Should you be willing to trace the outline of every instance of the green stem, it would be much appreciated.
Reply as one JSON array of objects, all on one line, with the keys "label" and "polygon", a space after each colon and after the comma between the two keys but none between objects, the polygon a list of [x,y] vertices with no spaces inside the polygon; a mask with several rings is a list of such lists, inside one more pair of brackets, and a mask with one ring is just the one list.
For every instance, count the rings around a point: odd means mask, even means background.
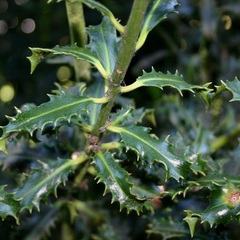
[{"label": "green stem", "polygon": [[109,102],[103,106],[100,113],[99,120],[94,129],[93,134],[94,135],[98,136],[100,127],[105,125],[115,101],[116,97],[120,92],[120,85],[124,78],[126,74],[128,68],[135,52],[137,42],[141,28],[141,26],[148,4],[150,0],[134,0],[134,1],[130,15],[122,37],[118,58],[116,63],[115,68],[109,80],[109,88],[107,94],[106,94],[109,99]]},{"label": "green stem", "polygon": [[[87,43],[87,36],[84,16],[82,3],[74,1],[68,0],[65,1],[66,5],[66,8],[69,27],[71,43],[72,45],[76,44],[80,47],[84,47]],[[76,59],[74,59],[74,67],[76,79],[78,81],[89,81],[91,76],[90,65],[88,62]]]}]

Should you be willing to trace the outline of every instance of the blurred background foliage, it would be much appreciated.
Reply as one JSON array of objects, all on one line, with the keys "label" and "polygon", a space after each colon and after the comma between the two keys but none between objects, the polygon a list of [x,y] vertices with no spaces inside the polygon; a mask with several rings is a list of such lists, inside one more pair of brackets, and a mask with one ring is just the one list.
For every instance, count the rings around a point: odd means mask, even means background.
[{"label": "blurred background foliage", "polygon": [[[170,14],[166,20],[152,31],[142,49],[135,55],[125,80],[126,84],[132,83],[142,72],[142,68],[149,72],[152,66],[158,71],[175,73],[176,69],[184,76],[186,81],[196,84],[211,82],[215,85],[220,85],[220,80],[233,80],[236,76],[240,79],[240,0],[179,0],[178,14]],[[57,83],[64,85],[74,80],[74,72],[69,66],[42,63],[31,76],[30,73],[30,64],[26,57],[30,55],[29,47],[35,47],[50,48],[56,45],[66,45],[70,43],[67,21],[64,2],[47,4],[45,0],[0,0],[0,125],[6,125],[7,119],[3,116],[16,114],[13,106],[20,107],[25,103],[40,104],[48,100],[47,93],[51,93]],[[184,93],[185,98],[181,99],[175,95],[176,91],[167,89],[163,94],[159,89],[145,88],[126,95],[134,98],[137,106],[155,108],[157,127],[153,130],[161,136],[181,134],[185,143],[192,144],[192,150],[203,153],[207,153],[211,142],[215,135],[223,135],[240,123],[240,107],[238,102],[225,105],[231,97],[228,93],[221,93],[221,98],[216,98],[211,107],[207,111],[204,103],[199,99]],[[97,219],[93,212],[86,214],[87,218],[77,223],[75,227],[79,229],[89,227],[86,237],[92,235],[93,239],[115,239],[117,235],[121,239],[128,239],[129,235],[136,239],[144,239],[148,233],[151,239],[159,239],[163,226],[170,228],[177,228],[182,231],[183,239],[187,239],[185,235],[188,231],[184,224],[176,225],[172,220],[166,221],[166,213],[159,211],[151,221],[147,220],[145,215],[138,218],[133,214],[123,221],[124,213],[119,213],[120,218],[115,218],[118,208],[114,203],[112,214],[103,209],[102,215],[107,216],[108,222],[96,227],[92,219]],[[225,149],[215,152],[209,162],[210,168],[220,168],[218,172],[240,174],[239,156],[240,150],[238,141],[234,138]],[[172,218],[178,220],[184,218],[177,214],[191,205],[199,207],[208,203],[199,201],[201,193],[196,196],[193,192],[190,200],[179,199],[178,203],[174,205],[166,198],[160,203],[156,203],[156,209],[165,208],[167,213],[171,207],[173,213]],[[48,150],[40,144],[36,149],[28,148],[22,139],[18,144],[19,149],[30,158],[36,157],[38,152],[43,156],[54,157],[59,154],[56,149],[60,148],[54,139],[47,139]],[[100,0],[125,24],[132,4],[131,0]],[[237,239],[240,235],[239,231],[235,224],[225,227],[221,226],[206,235],[201,235],[198,239]],[[88,8],[84,8],[86,17],[86,25],[100,24],[102,18],[101,14]],[[19,232],[12,235],[16,239],[27,231],[38,219],[40,213],[36,213],[25,221],[23,227],[18,228]],[[63,140],[65,146],[75,139],[72,132],[74,128],[67,127],[62,130]],[[57,213],[58,209],[43,206],[41,212],[51,215],[52,220]],[[90,189],[96,191],[101,196],[103,191],[90,182]],[[10,225],[5,224],[0,233],[5,233],[11,231]],[[148,177],[154,176],[151,169],[144,169],[143,176],[148,171]],[[90,194],[86,197],[84,193],[79,193],[82,199],[96,197]],[[98,208],[99,204],[97,200],[91,203],[93,208]],[[63,221],[62,226],[63,232],[70,231]],[[118,231],[118,225],[126,226],[125,231]],[[171,140],[181,145],[180,140],[174,136]],[[67,195],[69,190],[60,190],[60,195]],[[144,230],[148,224],[148,230],[145,237],[140,229]],[[111,199],[107,196],[102,199],[104,204]],[[52,230],[52,236],[58,236],[59,232]],[[102,234],[94,236],[91,229]],[[83,213],[86,206],[78,206]],[[45,228],[51,227],[55,222],[50,222]],[[11,185],[11,174],[7,176]],[[5,164],[11,162],[10,156]],[[62,211],[62,220],[66,214]],[[177,184],[170,181],[169,185]],[[208,129],[215,129],[209,133]],[[133,224],[139,228],[132,228]],[[228,148],[233,151],[224,151]],[[207,196],[205,191],[202,196]],[[201,229],[207,229],[205,225]]]}]

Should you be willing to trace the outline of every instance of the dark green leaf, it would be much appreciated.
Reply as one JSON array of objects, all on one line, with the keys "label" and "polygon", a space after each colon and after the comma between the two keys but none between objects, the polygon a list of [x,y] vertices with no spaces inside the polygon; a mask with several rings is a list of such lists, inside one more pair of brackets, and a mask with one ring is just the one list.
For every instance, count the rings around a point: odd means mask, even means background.
[{"label": "dark green leaf", "polygon": [[228,81],[224,82],[226,83],[222,82],[223,84],[226,88],[228,90],[233,94],[233,98],[229,101],[240,101],[240,81],[236,78],[232,81]]},{"label": "dark green leaf", "polygon": [[109,130],[120,134],[124,143],[125,143],[126,147],[135,150],[137,154],[140,159],[145,160],[151,165],[156,162],[163,164],[166,170],[166,178],[172,177],[179,181],[180,178],[184,179],[187,175],[191,165],[186,156],[182,155],[178,155],[174,153],[174,146],[169,143],[167,139],[163,141],[153,137],[149,133],[149,129],[147,128],[135,126],[123,127],[108,126],[108,130]]},{"label": "dark green leaf", "polygon": [[83,60],[88,62],[94,65],[105,79],[109,78],[108,77],[108,74],[100,62],[95,53],[91,52],[90,48],[86,47],[85,48],[81,48],[76,45],[71,45],[73,46],[66,46],[62,47],[56,46],[55,47],[51,49],[43,48],[30,48],[31,52],[32,50],[32,54],[28,59],[30,60],[31,64],[31,73],[33,72],[39,63],[49,57],[56,55],[65,55],[73,57],[77,59]]},{"label": "dark green leaf", "polygon": [[207,90],[207,86],[199,86],[190,84],[185,81],[182,76],[176,72],[175,74],[168,73],[166,74],[160,72],[156,72],[153,68],[152,71],[148,73],[144,71],[142,76],[141,76],[132,84],[128,86],[124,87],[122,87],[121,92],[127,92],[131,91],[140,87],[157,87],[161,89],[162,89],[167,86],[172,87],[178,90],[181,96],[182,94],[182,90],[186,90],[190,91],[194,93],[194,90]]},{"label": "dark green leaf", "polygon": [[173,12],[177,12],[175,10],[175,6],[179,3],[175,0],[150,0],[149,6],[146,14],[145,17],[140,35],[137,45],[137,49],[141,48],[145,41],[150,31],[158,24],[163,20],[166,19],[168,14]]},{"label": "dark green leaf", "polygon": [[100,3],[94,0],[70,0],[73,1],[79,1],[85,4],[89,7],[93,9],[97,9],[99,11],[104,15],[105,15],[110,19],[112,23],[118,30],[118,31],[123,32],[124,30],[124,28],[114,16],[113,14],[107,7]]},{"label": "dark green leaf", "polygon": [[200,212],[192,212],[188,210],[187,209],[188,216],[187,220],[190,221],[190,218],[193,218],[200,217],[202,222],[208,222],[212,228],[213,224],[217,225],[221,223],[223,224],[227,224],[231,221],[236,220],[240,210],[240,189],[231,184],[227,184],[223,186],[215,186],[213,190],[212,189],[209,201],[210,199],[210,204],[207,209],[204,210]]},{"label": "dark green leaf", "polygon": [[116,34],[116,30],[115,29],[111,23],[108,18],[104,17],[102,22],[100,25],[96,26],[92,26],[88,28],[88,33],[90,37],[90,43],[87,47],[91,48],[91,52],[95,54],[108,74],[111,75],[115,66],[116,61],[119,47],[119,39]]},{"label": "dark green leaf", "polygon": [[34,214],[29,220],[28,218],[29,224],[29,226],[27,234],[24,239],[25,240],[39,240],[43,239],[49,235],[50,235],[51,228],[54,228],[60,212],[60,208],[56,203],[53,207],[52,205],[51,207],[44,211],[41,210],[41,214]]},{"label": "dark green leaf", "polygon": [[49,161],[46,163],[39,161],[40,167],[33,170],[31,174],[27,175],[22,187],[18,189],[14,196],[14,199],[20,202],[21,210],[25,209],[29,209],[31,212],[33,207],[36,207],[39,211],[39,205],[41,200],[46,201],[50,193],[54,193],[55,196],[57,196],[57,188],[61,183],[65,184],[66,181],[70,172],[73,171],[75,166],[86,159],[86,155],[83,155],[78,158],[74,160],[63,159],[59,159],[55,161]]},{"label": "dark green leaf", "polygon": [[17,216],[18,211],[19,213],[20,207],[19,202],[13,199],[13,193],[9,193],[4,190],[4,188],[7,186],[0,186],[0,216],[2,219],[3,221],[7,216],[11,216],[16,219],[17,224],[19,224],[19,219]]},{"label": "dark green leaf", "polygon": [[199,179],[195,181],[191,181],[191,184],[196,185],[200,187],[206,187],[210,189],[212,189],[216,186],[223,186],[228,183],[230,183],[240,187],[240,180],[238,176],[229,175],[225,174],[216,173],[212,173],[207,176],[200,178]]},{"label": "dark green leaf", "polygon": [[105,190],[104,195],[108,192],[112,192],[112,202],[118,201],[120,204],[120,210],[126,208],[128,212],[134,210],[138,213],[143,210],[144,205],[144,201],[137,199],[137,197],[131,193],[131,189],[133,185],[129,181],[129,173],[122,168],[117,162],[115,158],[109,153],[105,152],[105,153],[100,152],[94,156],[94,161],[98,174],[99,182],[105,183]]},{"label": "dark green leaf", "polygon": [[94,101],[99,101],[96,99],[79,96],[74,96],[63,92],[59,95],[49,95],[50,101],[41,105],[37,107],[28,107],[26,111],[17,110],[17,115],[13,117],[9,117],[9,124],[1,128],[3,129],[3,133],[0,146],[2,147],[0,150],[4,151],[4,138],[8,137],[11,133],[15,132],[26,131],[32,134],[34,130],[39,129],[43,130],[43,129],[47,124],[51,124],[55,125],[61,121],[70,121],[72,116],[80,116],[80,114],[87,111],[89,105],[94,103]]},{"label": "dark green leaf", "polygon": [[160,218],[153,218],[153,219],[149,225],[147,230],[148,238],[148,239],[152,239],[153,237],[155,240],[154,236],[160,236],[164,237],[160,239],[172,239],[170,238],[179,239],[177,238],[183,239],[187,239],[188,235],[189,237],[189,232],[185,227],[183,223],[178,221],[178,222],[173,221],[173,219],[169,218],[170,219]]}]

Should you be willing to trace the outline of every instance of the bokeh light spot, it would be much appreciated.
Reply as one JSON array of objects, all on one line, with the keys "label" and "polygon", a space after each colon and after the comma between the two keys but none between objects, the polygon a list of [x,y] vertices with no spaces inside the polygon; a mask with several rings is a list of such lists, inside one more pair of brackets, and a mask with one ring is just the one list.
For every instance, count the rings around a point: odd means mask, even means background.
[{"label": "bokeh light spot", "polygon": [[0,20],[0,35],[2,35],[6,34],[8,30],[8,26],[6,22],[4,20]]},{"label": "bokeh light spot", "polygon": [[23,5],[29,1],[27,0],[15,0],[15,3],[18,5]]},{"label": "bokeh light spot", "polygon": [[232,21],[230,17],[231,16],[225,15],[222,17],[222,20],[225,24],[225,26],[224,26],[226,30],[229,30],[230,29],[232,25]]},{"label": "bokeh light spot", "polygon": [[35,30],[36,24],[35,26],[35,21],[33,19],[29,18],[25,19],[24,19],[21,24],[21,28],[23,32],[28,34],[33,32]]},{"label": "bokeh light spot", "polygon": [[7,102],[11,101],[14,97],[15,93],[15,91],[12,85],[8,84],[4,85],[0,88],[0,99],[1,101],[6,103]]},{"label": "bokeh light spot", "polygon": [[62,66],[58,68],[57,73],[57,77],[60,82],[65,82],[69,81],[70,77],[71,79],[72,73],[72,72],[70,68],[66,66]]}]

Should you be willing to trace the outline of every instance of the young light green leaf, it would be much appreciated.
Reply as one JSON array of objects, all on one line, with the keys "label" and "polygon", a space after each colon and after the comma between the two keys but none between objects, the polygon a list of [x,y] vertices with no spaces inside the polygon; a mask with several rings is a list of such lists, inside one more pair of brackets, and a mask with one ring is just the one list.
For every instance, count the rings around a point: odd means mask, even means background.
[{"label": "young light green leaf", "polygon": [[105,190],[104,195],[108,192],[112,192],[112,202],[118,201],[120,204],[120,210],[126,208],[128,213],[133,210],[137,212],[137,213],[141,212],[144,206],[145,201],[137,199],[137,197],[131,193],[131,189],[133,185],[129,181],[129,173],[122,168],[116,161],[116,160],[111,154],[107,152],[103,153],[104,152],[100,152],[95,155],[94,160],[95,165],[98,173],[99,182],[105,183]]},{"label": "young light green leaf", "polygon": [[119,45],[119,39],[116,34],[116,30],[115,29],[111,23],[108,18],[104,17],[102,22],[100,25],[96,26],[92,26],[88,28],[88,33],[90,37],[90,44],[87,46],[92,49],[91,50],[92,53],[96,54],[96,55],[105,69],[110,76],[115,66],[116,61],[118,53]]},{"label": "young light green leaf", "polygon": [[31,174],[26,175],[26,179],[23,184],[22,188],[18,189],[14,196],[14,199],[20,202],[21,210],[27,208],[31,212],[33,207],[36,207],[39,211],[39,205],[41,200],[46,201],[50,193],[54,193],[55,196],[57,196],[57,188],[61,183],[65,184],[69,173],[74,170],[74,167],[78,164],[86,160],[87,156],[83,153],[81,156],[73,160],[65,159],[59,159],[55,161],[49,161],[46,163],[39,161],[40,167],[33,170]]},{"label": "young light green leaf", "polygon": [[140,159],[145,160],[151,165],[156,162],[163,164],[166,170],[166,179],[170,177],[174,178],[178,181],[180,178],[184,179],[187,175],[190,169],[190,163],[186,157],[187,156],[181,155],[181,156],[174,153],[174,147],[167,140],[161,141],[157,138],[153,138],[149,133],[149,129],[147,128],[137,126],[121,127],[110,126],[106,128],[110,131],[118,133],[121,135],[123,141],[127,147],[133,149],[137,154]]},{"label": "young light green leaf", "polygon": [[228,80],[224,83],[225,82],[221,81],[222,83],[226,88],[228,90],[233,94],[233,98],[229,101],[240,101],[240,81],[236,78],[232,81],[228,81]]},{"label": "young light green leaf", "polygon": [[182,94],[182,90],[187,90],[193,92],[195,91],[193,90],[207,90],[207,86],[203,86],[193,85],[188,83],[184,80],[182,75],[178,74],[178,71],[174,74],[169,73],[165,74],[160,72],[156,72],[153,68],[152,71],[148,73],[144,71],[143,70],[143,75],[138,78],[133,84],[127,86],[123,86],[121,89],[121,93],[129,92],[136,89],[140,87],[157,87],[161,89],[167,86],[172,87],[178,90],[180,94],[181,96]]},{"label": "young light green leaf", "polygon": [[51,101],[44,103],[37,107],[28,107],[26,111],[17,110],[17,115],[13,117],[8,117],[9,121],[8,125],[1,127],[3,131],[3,134],[0,140],[1,142],[0,146],[2,151],[6,150],[5,149],[4,144],[5,140],[11,133],[24,131],[28,132],[32,135],[35,130],[39,129],[43,130],[46,125],[51,124],[55,126],[61,121],[70,121],[72,116],[76,116],[80,117],[81,113],[87,112],[89,105],[99,101],[101,102],[101,98],[97,99],[79,96],[75,96],[62,92],[58,95],[49,95]]},{"label": "young light green leaf", "polygon": [[186,210],[184,211],[188,214],[187,215],[183,220],[186,221],[189,227],[191,235],[192,238],[194,235],[196,224],[197,223],[199,219],[198,217],[194,217],[192,216],[192,212],[188,210]]},{"label": "young light green leaf", "polygon": [[64,55],[74,57],[74,58],[86,61],[94,65],[98,70],[102,76],[106,79],[108,78],[108,74],[98,59],[98,58],[88,47],[82,48],[81,48],[76,45],[60,47],[58,45],[51,49],[43,48],[30,48],[31,52],[32,50],[32,54],[28,59],[30,60],[31,64],[31,73],[33,72],[39,63],[45,59],[54,55]]},{"label": "young light green leaf", "polygon": [[20,207],[19,202],[13,199],[13,193],[9,193],[4,190],[6,186],[2,185],[1,187],[0,185],[0,216],[2,219],[3,220],[8,216],[14,217],[18,225],[19,223],[19,219],[17,216],[18,211],[19,213]]},{"label": "young light green leaf", "polygon": [[89,7],[89,8],[96,9],[102,13],[102,14],[107,16],[118,31],[122,33],[124,32],[124,28],[114,16],[112,12],[106,7],[102,4],[94,0],[70,0],[73,1],[79,1],[83,3]]},{"label": "young light green leaf", "polygon": [[158,24],[163,20],[167,18],[168,13],[176,12],[175,7],[179,3],[175,0],[150,0],[149,6],[146,14],[145,17],[140,35],[140,36],[137,43],[136,50],[140,49],[143,45],[150,31]]}]

